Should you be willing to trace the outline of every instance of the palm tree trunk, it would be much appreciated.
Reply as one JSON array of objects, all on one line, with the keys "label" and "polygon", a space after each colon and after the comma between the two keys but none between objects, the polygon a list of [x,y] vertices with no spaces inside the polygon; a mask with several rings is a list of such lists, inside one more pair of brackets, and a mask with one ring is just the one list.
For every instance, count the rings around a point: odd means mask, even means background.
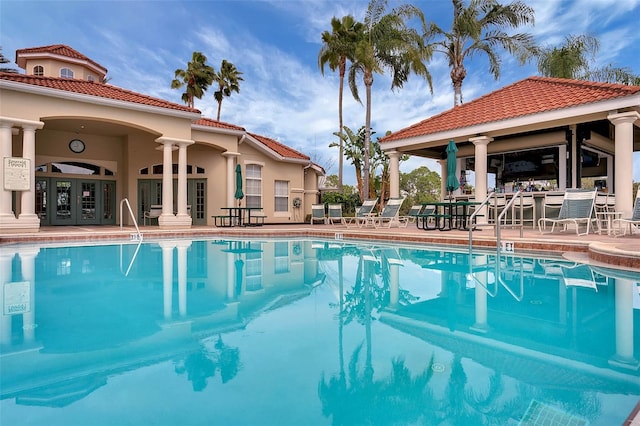
[{"label": "palm tree trunk", "polygon": [[221,107],[222,101],[221,99],[218,103],[217,114],[217,121],[220,121],[221,111]]},{"label": "palm tree trunk", "polygon": [[365,173],[363,187],[363,192],[369,197],[370,179],[370,154],[371,132],[371,90],[373,82],[373,73],[369,70],[365,70],[364,77],[364,82],[366,89],[366,116],[364,150],[364,163],[363,168]]},{"label": "palm tree trunk", "polygon": [[339,86],[339,135],[339,165],[338,184],[338,188],[341,193],[343,189],[343,159],[344,155],[343,138],[343,97],[344,79],[346,68],[346,58],[341,58],[340,68],[339,73],[340,73]]}]

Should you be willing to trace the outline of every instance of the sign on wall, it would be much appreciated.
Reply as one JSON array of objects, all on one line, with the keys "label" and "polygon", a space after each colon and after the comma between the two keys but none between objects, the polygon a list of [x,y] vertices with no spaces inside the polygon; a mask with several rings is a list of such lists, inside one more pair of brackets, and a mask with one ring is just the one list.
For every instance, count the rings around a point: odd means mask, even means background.
[{"label": "sign on wall", "polygon": [[30,312],[31,301],[30,284],[27,280],[20,282],[13,282],[5,283],[3,287],[3,297],[4,301],[3,314],[8,315],[22,314]]},{"label": "sign on wall", "polygon": [[4,157],[4,174],[3,178],[4,184],[4,189],[10,191],[30,191],[30,172],[31,168],[30,159],[17,157]]}]

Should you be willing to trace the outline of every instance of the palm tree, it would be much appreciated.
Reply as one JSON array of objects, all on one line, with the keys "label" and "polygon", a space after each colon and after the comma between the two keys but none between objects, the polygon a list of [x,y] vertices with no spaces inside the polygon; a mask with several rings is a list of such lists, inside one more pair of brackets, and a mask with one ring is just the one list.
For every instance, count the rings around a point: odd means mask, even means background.
[{"label": "palm tree", "polygon": [[200,52],[193,52],[192,61],[187,64],[186,70],[178,69],[175,72],[175,77],[171,84],[171,88],[179,89],[186,85],[185,91],[182,95],[182,99],[188,107],[194,108],[194,98],[201,99],[204,94],[213,81],[213,77],[215,73],[214,69],[210,66],[206,64],[207,57]]},{"label": "palm tree", "polygon": [[559,47],[555,47],[542,49],[538,57],[538,70],[543,76],[572,79],[580,79],[580,77],[586,76],[589,71],[589,64],[593,59],[599,48],[599,43],[596,37],[585,35],[576,36],[569,35],[565,39],[565,43]]},{"label": "palm tree", "polygon": [[339,70],[339,142],[339,162],[338,185],[339,190],[342,191],[343,183],[343,158],[344,154],[342,134],[343,124],[343,99],[344,81],[347,60],[353,61],[355,53],[355,46],[359,36],[363,29],[363,24],[355,20],[353,16],[347,15],[340,20],[334,16],[331,21],[332,32],[324,31],[321,36],[323,43],[318,56],[318,64],[322,74],[324,75],[324,66],[327,65],[331,71]]},{"label": "palm tree", "polygon": [[221,65],[219,73],[214,73],[212,80],[218,84],[218,90],[214,94],[214,99],[218,102],[217,117],[217,121],[220,121],[221,109],[221,105],[224,97],[230,97],[232,92],[239,93],[240,88],[238,83],[244,79],[240,76],[244,74],[237,69],[234,64],[223,59]]},{"label": "palm tree", "polygon": [[[365,138],[363,157],[363,167],[365,171],[370,170],[371,112],[371,90],[374,79],[374,73],[383,74],[385,70],[391,71],[392,89],[401,88],[412,72],[424,77],[432,90],[431,76],[425,64],[430,58],[430,49],[423,47],[421,38],[415,30],[407,26],[405,19],[418,18],[423,22],[424,18],[420,10],[410,5],[401,5],[386,14],[387,0],[371,0],[368,6],[364,21],[364,29],[356,44],[354,59],[349,69],[348,81],[352,94],[357,101],[361,102],[358,92],[356,77],[362,74],[366,92],[366,105]],[[364,177],[363,188],[364,194],[369,194],[370,177],[367,172]]]},{"label": "palm tree", "polygon": [[462,103],[462,85],[467,73],[463,62],[477,53],[485,53],[489,59],[490,71],[494,78],[498,79],[500,75],[501,60],[495,51],[496,47],[501,47],[517,57],[521,63],[525,63],[529,58],[538,52],[532,35],[526,33],[508,34],[504,29],[517,28],[521,25],[534,23],[534,10],[523,2],[517,1],[505,6],[494,0],[470,0],[468,7],[464,7],[463,0],[452,0],[454,8],[454,14],[451,30],[447,33],[432,22],[429,27],[425,27],[425,39],[435,52],[443,53],[448,58],[451,79],[454,90],[454,107]]},{"label": "palm tree", "polygon": [[[364,193],[363,184],[364,180],[363,176],[364,172],[363,167],[363,158],[365,134],[365,127],[363,126],[359,129],[357,133],[353,132],[348,126],[343,126],[344,132],[334,132],[334,135],[339,137],[343,147],[346,158],[350,160],[355,169],[356,181],[359,196],[361,201],[365,200],[369,196],[368,193]],[[328,147],[335,147],[336,143],[331,143]]]},{"label": "palm tree", "polygon": [[630,68],[622,67],[616,67],[609,65],[601,68],[591,69],[592,64],[599,49],[599,41],[592,35],[570,35],[565,38],[564,44],[556,47],[542,49],[538,57],[538,69],[542,76],[585,80],[632,85],[640,85],[640,76],[634,74]]}]

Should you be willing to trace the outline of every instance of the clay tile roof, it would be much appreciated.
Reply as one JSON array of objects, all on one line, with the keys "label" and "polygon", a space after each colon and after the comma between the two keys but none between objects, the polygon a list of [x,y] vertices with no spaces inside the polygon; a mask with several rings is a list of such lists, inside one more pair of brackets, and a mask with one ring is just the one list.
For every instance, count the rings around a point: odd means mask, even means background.
[{"label": "clay tile roof", "polygon": [[405,128],[380,139],[381,143],[420,136],[529,115],[594,103],[632,95],[640,93],[640,86],[636,86],[542,77],[530,77],[505,87]]},{"label": "clay tile roof", "polygon": [[74,93],[86,95],[155,107],[187,112],[200,113],[199,110],[182,105],[155,98],[117,87],[112,85],[76,79],[45,77],[34,76],[14,73],[0,73],[0,80],[12,81],[25,84]]},{"label": "clay tile roof", "polygon": [[24,68],[24,60],[22,64],[18,63],[22,54],[45,53],[53,54],[85,61],[93,65],[98,68],[105,70],[106,74],[107,69],[103,66],[92,60],[69,46],[60,44],[28,48],[16,50],[16,63],[20,66]]},{"label": "clay tile roof", "polygon": [[196,125],[219,128],[223,129],[234,130],[244,131],[246,130],[242,127],[228,123],[222,122],[207,118],[201,118],[194,121],[193,124]]},{"label": "clay tile roof", "polygon": [[309,160],[311,158],[297,151],[274,140],[263,136],[252,133],[247,133],[251,136],[264,145],[277,153],[283,157],[297,159]]}]

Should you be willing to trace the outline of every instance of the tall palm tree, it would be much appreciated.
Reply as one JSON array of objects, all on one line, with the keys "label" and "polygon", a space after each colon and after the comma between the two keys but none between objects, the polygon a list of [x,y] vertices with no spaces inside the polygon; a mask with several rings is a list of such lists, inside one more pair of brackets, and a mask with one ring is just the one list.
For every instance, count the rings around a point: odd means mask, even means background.
[{"label": "tall palm tree", "polygon": [[338,185],[340,192],[343,186],[343,160],[344,152],[342,135],[343,123],[343,102],[344,80],[347,61],[353,61],[355,53],[355,46],[359,36],[363,29],[363,24],[356,21],[353,16],[347,15],[340,19],[333,17],[331,21],[331,32],[325,30],[321,36],[323,44],[318,56],[318,64],[322,74],[324,75],[324,68],[326,64],[332,72],[338,69],[339,75],[339,143],[339,162]]},{"label": "tall palm tree", "polygon": [[596,37],[588,35],[579,35],[581,36],[568,35],[565,39],[565,43],[557,47],[545,48],[540,51],[538,58],[538,70],[543,76],[572,79],[578,79],[586,75],[589,70],[589,64],[593,59],[599,48],[599,43]]},{"label": "tall palm tree", "polygon": [[207,59],[205,55],[198,51],[192,53],[192,60],[187,65],[186,69],[176,69],[175,76],[171,83],[171,88],[178,89],[185,87],[185,91],[182,95],[182,99],[188,107],[194,108],[194,98],[201,99],[204,94],[213,81],[214,69],[210,66],[206,64]]},{"label": "tall palm tree", "polygon": [[599,40],[592,35],[570,35],[565,38],[565,43],[559,46],[542,49],[538,56],[538,70],[543,76],[584,80],[631,85],[640,85],[640,76],[634,74],[630,68],[624,67],[615,67],[611,65],[593,69],[591,66],[599,49]]},{"label": "tall palm tree", "polygon": [[450,31],[446,32],[433,23],[425,27],[425,40],[435,51],[444,54],[448,58],[451,79],[454,90],[454,107],[462,103],[462,85],[467,73],[463,62],[477,53],[485,53],[489,60],[489,69],[494,78],[498,79],[500,75],[501,60],[496,51],[496,47],[501,47],[517,58],[521,63],[525,63],[529,58],[537,52],[533,36],[526,33],[509,34],[505,30],[511,28],[515,29],[522,25],[534,23],[534,10],[521,1],[516,1],[507,5],[503,5],[494,0],[471,0],[466,8],[462,0],[452,0],[454,8],[453,21]]},{"label": "tall palm tree", "polygon": [[220,121],[221,109],[221,105],[224,97],[230,97],[232,92],[239,93],[240,88],[238,83],[244,79],[240,76],[244,74],[238,70],[235,65],[228,61],[223,59],[221,64],[220,71],[213,74],[213,82],[218,83],[218,90],[214,93],[214,97],[218,104],[217,115],[217,121]]},{"label": "tall palm tree", "polygon": [[[425,64],[430,58],[430,49],[424,47],[417,31],[407,26],[405,19],[417,18],[424,23],[424,17],[421,11],[412,5],[401,5],[386,14],[387,0],[371,0],[368,6],[364,21],[364,29],[357,42],[354,59],[349,69],[348,81],[352,94],[357,101],[361,102],[358,92],[356,77],[361,73],[366,91],[366,105],[365,138],[363,157],[364,162],[363,167],[366,172],[370,169],[371,115],[371,92],[375,73],[382,74],[387,70],[391,71],[392,89],[401,88],[408,79],[411,72],[423,77],[432,89],[431,76]],[[367,172],[364,177],[363,190],[365,195],[369,195],[370,177]]]}]

